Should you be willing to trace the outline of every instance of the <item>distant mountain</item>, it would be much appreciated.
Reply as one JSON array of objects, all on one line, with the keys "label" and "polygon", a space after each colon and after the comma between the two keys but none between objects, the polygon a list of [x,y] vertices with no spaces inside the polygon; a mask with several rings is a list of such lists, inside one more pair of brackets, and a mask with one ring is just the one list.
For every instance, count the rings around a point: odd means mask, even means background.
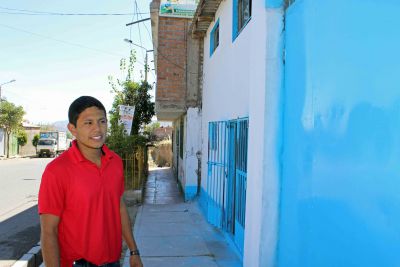
[{"label": "distant mountain", "polygon": [[57,121],[51,124],[56,128],[57,131],[66,131],[68,130],[67,126],[68,122],[67,120],[63,121]]}]

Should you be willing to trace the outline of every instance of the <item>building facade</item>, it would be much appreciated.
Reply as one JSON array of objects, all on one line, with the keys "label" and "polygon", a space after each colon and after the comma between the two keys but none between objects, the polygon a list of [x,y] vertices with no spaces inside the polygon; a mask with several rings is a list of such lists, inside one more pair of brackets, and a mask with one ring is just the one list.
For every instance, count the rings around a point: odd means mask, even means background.
[{"label": "building facade", "polygon": [[160,0],[153,0],[150,6],[151,11],[152,31],[155,65],[155,70],[157,75],[156,88],[156,101],[155,108],[158,121],[169,121],[173,122],[173,152],[174,156],[173,161],[173,168],[184,194],[186,200],[192,199],[197,193],[197,188],[199,177],[198,165],[199,163],[198,156],[201,149],[199,132],[201,127],[200,121],[201,119],[201,95],[199,83],[199,78],[201,54],[198,53],[200,44],[199,40],[192,38],[187,33],[191,23],[191,17],[166,14],[160,14]]}]

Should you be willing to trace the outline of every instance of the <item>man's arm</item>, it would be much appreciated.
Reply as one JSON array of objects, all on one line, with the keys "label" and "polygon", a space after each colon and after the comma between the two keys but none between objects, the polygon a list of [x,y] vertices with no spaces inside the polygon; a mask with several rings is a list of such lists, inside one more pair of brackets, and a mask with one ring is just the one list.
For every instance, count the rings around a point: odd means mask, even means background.
[{"label": "man's arm", "polygon": [[[137,246],[132,233],[132,229],[130,220],[125,203],[124,202],[123,197],[121,197],[120,204],[120,210],[122,229],[122,235],[128,247],[131,251],[137,250]],[[130,256],[130,266],[133,267],[143,267],[141,260],[139,255],[132,255],[134,256]]]},{"label": "man's arm", "polygon": [[46,267],[60,267],[60,257],[58,239],[58,225],[60,220],[58,216],[53,215],[49,214],[40,214],[41,232],[41,244],[43,259]]}]

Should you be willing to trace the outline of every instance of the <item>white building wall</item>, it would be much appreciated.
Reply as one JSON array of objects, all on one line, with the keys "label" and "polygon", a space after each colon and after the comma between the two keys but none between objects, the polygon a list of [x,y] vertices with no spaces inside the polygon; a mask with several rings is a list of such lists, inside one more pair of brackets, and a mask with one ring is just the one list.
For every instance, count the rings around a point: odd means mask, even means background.
[{"label": "white building wall", "polygon": [[178,170],[180,163],[181,165],[179,158],[179,148],[177,144],[178,144],[179,140],[179,123],[180,119],[173,121],[173,144],[172,148],[173,154],[173,172],[176,178],[178,177]]},{"label": "white building wall", "polygon": [[[246,220],[243,266],[272,266],[275,255],[276,243],[278,204],[278,180],[276,156],[275,152],[277,144],[276,140],[279,127],[277,106],[279,102],[279,96],[281,73],[276,68],[282,58],[278,47],[279,35],[282,30],[282,14],[267,12],[264,1],[253,1],[252,18],[236,39],[232,43],[232,1],[223,1],[220,6],[215,17],[219,22],[220,38],[219,45],[213,55],[209,57],[210,33],[214,26],[215,22],[211,24],[204,40],[204,52],[202,140],[202,169],[203,177],[207,177],[208,127],[208,122],[232,119],[249,116],[249,133],[247,177]],[[207,189],[206,178],[202,178],[202,187]],[[267,21],[272,24],[267,27]]]},{"label": "white building wall", "polygon": [[262,204],[263,198],[262,192],[265,169],[264,162],[265,161],[263,148],[265,145],[265,130],[267,123],[265,119],[266,99],[266,77],[266,44],[267,40],[266,35],[266,28],[265,9],[259,7],[261,1],[253,1],[253,9],[252,20],[253,26],[251,29],[251,38],[246,40],[250,45],[249,59],[252,66],[249,79],[249,126],[247,180],[246,205],[245,237],[243,266],[259,266],[260,249]]},{"label": "white building wall", "polygon": [[[179,133],[179,143],[179,147],[177,151],[178,159],[179,163],[178,164],[178,180],[180,181],[182,188],[184,188],[186,183],[185,166],[186,163],[185,158],[185,153],[186,142],[185,140],[187,135],[186,132],[187,132],[186,125],[185,120],[186,122],[186,114],[179,119],[178,126],[180,130]],[[182,145],[183,153],[182,158],[180,153]],[[183,124],[183,133],[182,131],[181,124]],[[183,135],[183,138],[181,138],[181,135]]]},{"label": "white building wall", "polygon": [[6,135],[4,129],[0,129],[0,156],[4,156],[6,152],[5,150],[6,148],[4,147],[6,147],[5,143],[6,139]]},{"label": "white building wall", "polygon": [[[232,44],[232,0],[222,2],[215,16],[215,21],[211,23],[204,40],[203,84],[202,107],[202,176],[207,178],[208,133],[208,122],[232,119],[240,117],[247,117],[249,114],[249,85],[251,68],[249,55],[250,43],[245,40],[250,38],[252,22],[249,23],[236,40]],[[210,58],[210,33],[219,18],[219,45]],[[206,179],[202,179],[202,188],[207,188],[206,183]]]},{"label": "white building wall", "polygon": [[253,37],[258,36],[258,41],[252,41],[251,56],[251,61],[256,62],[259,67],[252,74],[250,96],[250,112],[248,174],[247,194],[245,240],[244,266],[275,266],[277,244],[279,200],[279,157],[281,152],[280,129],[280,119],[282,115],[280,110],[283,70],[283,8],[266,9],[262,1],[253,1],[254,23],[257,27],[253,27]]},{"label": "white building wall", "polygon": [[186,138],[184,156],[185,160],[184,165],[186,179],[185,184],[183,188],[185,196],[185,201],[193,198],[197,192],[197,178],[198,160],[196,154],[199,151],[201,151],[201,111],[197,108],[188,108],[186,116],[186,129],[185,134]]}]

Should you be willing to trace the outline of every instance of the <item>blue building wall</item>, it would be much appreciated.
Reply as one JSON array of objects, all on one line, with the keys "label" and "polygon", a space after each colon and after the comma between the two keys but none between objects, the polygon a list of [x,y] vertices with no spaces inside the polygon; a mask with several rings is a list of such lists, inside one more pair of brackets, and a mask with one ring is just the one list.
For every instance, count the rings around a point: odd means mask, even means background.
[{"label": "blue building wall", "polygon": [[283,143],[279,233],[277,265],[281,267],[378,266],[400,266],[400,33],[400,0],[379,0],[296,0],[286,13],[286,45],[284,98],[283,111],[284,117],[282,133]]}]

